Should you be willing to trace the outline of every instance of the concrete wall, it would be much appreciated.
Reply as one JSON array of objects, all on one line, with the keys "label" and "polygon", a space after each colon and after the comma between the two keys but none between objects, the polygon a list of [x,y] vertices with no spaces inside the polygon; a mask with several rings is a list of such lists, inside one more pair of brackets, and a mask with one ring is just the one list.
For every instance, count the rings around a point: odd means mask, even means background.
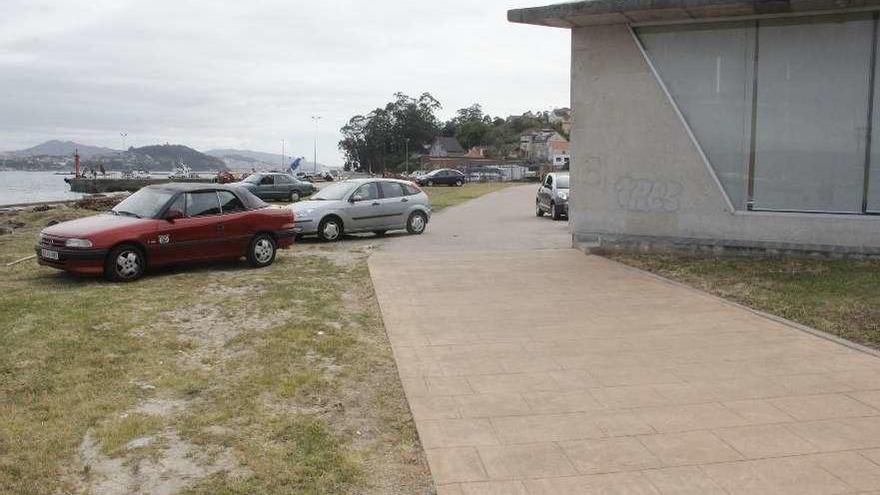
[{"label": "concrete wall", "polygon": [[627,26],[607,25],[572,29],[572,106],[573,110],[571,179],[572,191],[570,224],[575,242],[598,242],[608,245],[636,243],[702,245],[733,247],[830,251],[880,254],[880,216],[805,214],[731,211],[720,188],[646,61]]}]

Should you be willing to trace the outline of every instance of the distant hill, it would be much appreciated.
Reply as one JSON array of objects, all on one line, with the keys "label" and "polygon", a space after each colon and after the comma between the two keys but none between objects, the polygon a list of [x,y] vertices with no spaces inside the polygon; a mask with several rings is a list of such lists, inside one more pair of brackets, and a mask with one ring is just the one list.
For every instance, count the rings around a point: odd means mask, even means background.
[{"label": "distant hill", "polygon": [[225,170],[227,167],[224,161],[218,158],[207,155],[187,146],[181,145],[163,144],[165,145],[153,145],[130,149],[127,154],[142,155],[148,157],[158,165],[161,169],[170,170],[178,163],[184,163],[196,171],[219,170]]},{"label": "distant hill", "polygon": [[[276,154],[251,150],[231,149],[213,149],[205,152],[205,154],[222,159],[226,163],[229,168],[243,170],[254,168],[260,171],[271,170],[278,170],[282,168],[281,154]],[[300,167],[305,171],[310,171],[315,170],[313,162],[304,159]],[[318,171],[325,171],[331,168],[319,163],[317,167]],[[293,158],[287,157],[283,168],[288,168]]]},{"label": "distant hill", "polygon": [[72,156],[75,150],[78,150],[81,158],[89,158],[95,156],[118,154],[120,151],[107,148],[87,145],[70,141],[51,140],[23,150],[5,152],[1,155],[12,158],[19,158],[37,156]]}]

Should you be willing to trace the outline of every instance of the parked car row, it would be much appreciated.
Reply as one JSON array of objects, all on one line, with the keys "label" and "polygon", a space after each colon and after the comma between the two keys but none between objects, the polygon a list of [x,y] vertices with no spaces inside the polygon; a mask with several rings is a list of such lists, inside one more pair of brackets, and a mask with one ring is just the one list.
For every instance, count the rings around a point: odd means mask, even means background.
[{"label": "parked car row", "polygon": [[78,274],[102,275],[111,281],[126,282],[139,279],[148,268],[197,261],[246,258],[251,267],[264,267],[273,263],[278,249],[288,248],[298,236],[315,235],[325,241],[339,240],[344,233],[371,232],[382,235],[391,230],[405,230],[411,234],[423,234],[431,215],[431,206],[427,195],[412,182],[392,179],[365,179],[336,182],[316,194],[311,199],[285,207],[270,206],[254,194],[252,190],[271,196],[290,197],[295,189],[286,181],[263,183],[263,177],[290,177],[285,174],[254,174],[260,176],[249,188],[246,184],[188,183],[169,183],[147,186],[128,197],[106,213],[56,224],[42,230],[35,250],[38,264]]}]

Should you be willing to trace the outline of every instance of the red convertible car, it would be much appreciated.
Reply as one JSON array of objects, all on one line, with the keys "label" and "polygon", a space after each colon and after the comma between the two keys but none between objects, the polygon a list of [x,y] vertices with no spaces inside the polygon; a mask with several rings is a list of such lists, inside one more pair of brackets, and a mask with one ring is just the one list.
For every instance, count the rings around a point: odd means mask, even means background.
[{"label": "red convertible car", "polygon": [[57,224],[43,229],[35,248],[39,264],[81,274],[101,274],[113,281],[132,281],[142,276],[147,268],[193,261],[245,257],[252,267],[268,266],[274,261],[276,250],[290,247],[294,238],[294,217],[291,209],[271,207],[241,187],[227,185],[188,183],[146,186],[124,200],[107,213]]}]

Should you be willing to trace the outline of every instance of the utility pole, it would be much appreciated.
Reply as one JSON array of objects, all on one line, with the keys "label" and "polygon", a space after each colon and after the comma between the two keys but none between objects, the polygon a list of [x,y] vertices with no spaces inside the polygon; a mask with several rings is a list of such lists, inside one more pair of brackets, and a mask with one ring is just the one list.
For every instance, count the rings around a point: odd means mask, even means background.
[{"label": "utility pole", "polygon": [[408,144],[410,140],[407,136],[405,139],[405,156],[406,172],[408,176],[409,174],[409,161]]},{"label": "utility pole", "polygon": [[314,122],[315,128],[314,142],[313,159],[313,164],[314,172],[317,172],[317,141],[318,125],[318,121],[323,117],[319,116],[311,116],[312,121]]},{"label": "utility pole", "polygon": [[281,141],[281,168],[282,172],[284,170],[285,158],[284,153],[285,155],[285,147],[284,149],[285,144],[283,138]]}]

